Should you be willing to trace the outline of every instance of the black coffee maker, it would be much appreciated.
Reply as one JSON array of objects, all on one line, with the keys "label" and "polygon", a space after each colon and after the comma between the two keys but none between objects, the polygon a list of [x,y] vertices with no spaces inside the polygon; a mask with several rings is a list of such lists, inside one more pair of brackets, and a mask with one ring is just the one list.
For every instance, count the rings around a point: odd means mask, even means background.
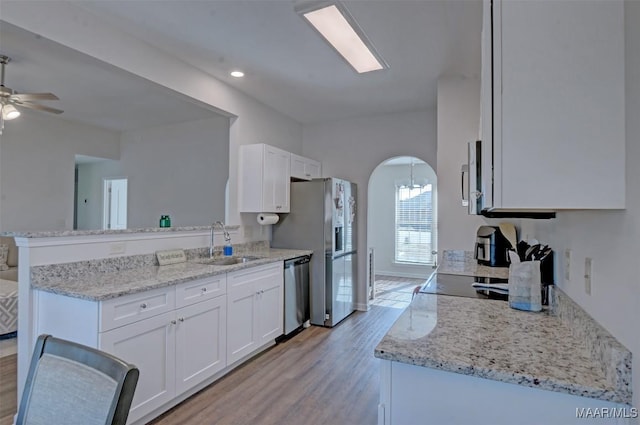
[{"label": "black coffee maker", "polygon": [[474,257],[479,264],[494,267],[508,267],[510,262],[508,252],[511,247],[510,243],[505,237],[497,226],[491,226],[483,225],[478,228],[474,253]]}]

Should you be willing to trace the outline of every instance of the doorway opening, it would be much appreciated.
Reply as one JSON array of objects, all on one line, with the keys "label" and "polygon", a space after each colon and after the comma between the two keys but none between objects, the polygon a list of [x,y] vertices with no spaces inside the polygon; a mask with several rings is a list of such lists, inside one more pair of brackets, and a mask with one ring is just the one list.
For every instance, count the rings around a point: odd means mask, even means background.
[{"label": "doorway opening", "polygon": [[437,252],[437,179],[433,167],[417,157],[404,156],[389,159],[379,164],[370,176],[368,191],[368,251],[369,269],[368,292],[370,304],[399,308],[405,308],[410,301],[415,287],[425,282],[436,266]]},{"label": "doorway opening", "polygon": [[127,178],[104,179],[104,200],[103,229],[127,229],[127,187],[128,183]]}]

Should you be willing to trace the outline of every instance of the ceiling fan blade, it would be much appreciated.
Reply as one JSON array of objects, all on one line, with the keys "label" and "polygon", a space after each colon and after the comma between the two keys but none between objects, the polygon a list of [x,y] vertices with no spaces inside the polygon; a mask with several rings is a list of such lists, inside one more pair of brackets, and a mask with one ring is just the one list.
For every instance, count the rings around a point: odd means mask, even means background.
[{"label": "ceiling fan blade", "polygon": [[36,103],[26,102],[21,102],[15,104],[19,106],[20,107],[24,107],[32,109],[44,111],[56,114],[60,114],[64,112],[63,110],[58,109],[47,106],[41,105]]},{"label": "ceiling fan blade", "polygon": [[22,102],[25,101],[48,100],[60,100],[55,94],[51,93],[16,93],[11,96],[12,99]]}]

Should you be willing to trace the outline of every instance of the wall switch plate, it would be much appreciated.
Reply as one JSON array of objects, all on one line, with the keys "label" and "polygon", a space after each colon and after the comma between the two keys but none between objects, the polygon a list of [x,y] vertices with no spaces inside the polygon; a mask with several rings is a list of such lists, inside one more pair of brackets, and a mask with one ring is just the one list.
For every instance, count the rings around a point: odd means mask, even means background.
[{"label": "wall switch plate", "polygon": [[592,275],[592,259],[588,257],[586,258],[585,259],[585,271],[584,275],[585,283],[585,290],[586,294],[590,295],[591,293]]},{"label": "wall switch plate", "polygon": [[564,278],[565,282],[569,282],[570,280],[570,276],[571,256],[571,250],[567,248],[564,252]]}]

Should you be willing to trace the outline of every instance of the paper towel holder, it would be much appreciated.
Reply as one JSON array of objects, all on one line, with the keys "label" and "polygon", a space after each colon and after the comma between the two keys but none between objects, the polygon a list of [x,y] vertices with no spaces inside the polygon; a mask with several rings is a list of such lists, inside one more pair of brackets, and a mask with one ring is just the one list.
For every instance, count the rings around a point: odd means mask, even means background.
[{"label": "paper towel holder", "polygon": [[257,222],[261,225],[272,225],[278,223],[279,219],[278,215],[274,213],[259,213],[257,216]]}]

